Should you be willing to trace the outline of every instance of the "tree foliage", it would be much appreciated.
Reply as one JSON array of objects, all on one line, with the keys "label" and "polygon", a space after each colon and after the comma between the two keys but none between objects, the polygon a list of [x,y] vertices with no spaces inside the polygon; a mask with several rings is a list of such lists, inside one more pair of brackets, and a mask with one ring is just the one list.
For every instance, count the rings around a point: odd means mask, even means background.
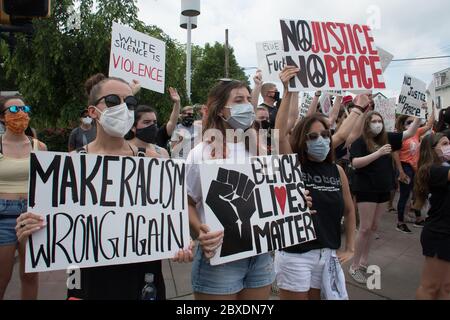
[{"label": "tree foliage", "polygon": [[[185,76],[185,46],[172,39],[158,27],[153,25],[146,25],[138,19],[138,9],[135,0],[124,1],[118,0],[62,0],[52,2],[52,16],[48,19],[34,19],[33,24],[35,31],[31,39],[22,35],[17,37],[17,44],[13,55],[9,55],[6,44],[0,41],[0,64],[0,72],[6,76],[0,84],[8,87],[15,86],[33,107],[33,126],[39,128],[66,127],[78,119],[80,109],[86,108],[87,100],[84,90],[84,81],[92,75],[101,72],[108,75],[112,22],[116,21],[164,41],[166,45],[166,87],[171,86],[177,88],[182,98],[182,103],[186,103]],[[223,45],[217,43],[213,46],[207,45],[203,48],[194,45],[192,50],[193,82],[193,102],[203,102],[210,86],[215,80],[223,75],[224,57]],[[172,104],[168,94],[160,94],[143,88],[138,97],[141,103],[148,104],[157,109],[161,120],[166,120],[170,115]],[[230,58],[231,76],[245,80],[245,75],[239,67],[231,51]],[[70,10],[75,5],[80,13],[80,29],[70,28],[68,23],[71,18]]]},{"label": "tree foliage", "polygon": [[[225,46],[217,42],[213,46],[207,43],[201,53],[201,55],[196,62],[196,65],[193,72],[192,81],[192,101],[198,103],[206,103],[208,93],[211,88],[216,84],[218,79],[225,77]],[[244,71],[238,64],[235,57],[233,48],[229,48],[229,77],[237,80],[248,81]]]}]

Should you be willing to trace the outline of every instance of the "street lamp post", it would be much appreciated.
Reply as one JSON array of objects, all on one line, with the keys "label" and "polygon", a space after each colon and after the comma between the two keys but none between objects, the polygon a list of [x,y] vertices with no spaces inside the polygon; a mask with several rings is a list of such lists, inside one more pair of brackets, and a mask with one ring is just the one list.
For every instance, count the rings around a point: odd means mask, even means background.
[{"label": "street lamp post", "polygon": [[200,0],[181,0],[181,10],[180,27],[187,29],[187,35],[186,58],[186,89],[189,102],[191,101],[191,30],[197,28],[197,17],[200,13]]}]

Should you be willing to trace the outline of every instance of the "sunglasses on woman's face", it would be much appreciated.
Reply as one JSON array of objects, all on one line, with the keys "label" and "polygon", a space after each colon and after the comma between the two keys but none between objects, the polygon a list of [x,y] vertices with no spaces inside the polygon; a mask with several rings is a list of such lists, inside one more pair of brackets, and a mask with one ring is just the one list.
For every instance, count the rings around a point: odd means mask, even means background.
[{"label": "sunglasses on woman's face", "polygon": [[306,136],[309,141],[312,141],[317,140],[321,135],[324,138],[330,138],[331,136],[331,132],[328,130],[324,130],[319,133],[315,132],[308,133]]},{"label": "sunglasses on woman's face", "polygon": [[[111,95],[107,95],[100,98],[96,101],[95,105],[99,105],[100,101],[104,99],[105,104],[108,108],[116,106],[121,104],[123,102],[122,101],[121,97],[115,94],[109,94]],[[135,110],[138,105],[138,100],[133,96],[129,96],[123,99],[123,100],[126,104],[129,110]]]},{"label": "sunglasses on woman's face", "polygon": [[3,112],[3,113],[7,110],[9,110],[10,113],[19,113],[17,112],[22,111],[26,113],[30,113],[31,111],[31,107],[29,106],[11,106],[9,107],[4,109]]},{"label": "sunglasses on woman's face", "polygon": [[405,123],[406,127],[407,126],[412,124],[414,122],[412,121],[408,121],[406,122]]}]

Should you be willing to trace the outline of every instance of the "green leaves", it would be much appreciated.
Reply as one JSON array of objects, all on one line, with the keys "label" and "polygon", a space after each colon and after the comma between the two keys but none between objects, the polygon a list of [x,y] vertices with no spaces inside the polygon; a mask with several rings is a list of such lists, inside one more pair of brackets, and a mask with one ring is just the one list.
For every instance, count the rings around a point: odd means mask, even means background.
[{"label": "green leaves", "polygon": [[[17,35],[17,45],[14,53],[11,57],[5,41],[0,40],[0,89],[5,90],[19,90],[33,107],[32,126],[38,128],[69,127],[77,123],[80,110],[86,107],[87,99],[84,90],[84,83],[91,75],[101,72],[108,75],[112,21],[118,21],[166,42],[166,89],[170,86],[177,88],[182,100],[182,105],[187,104],[185,84],[185,65],[186,61],[185,46],[170,38],[159,26],[147,25],[138,19],[137,0],[62,0],[52,2],[52,17],[48,19],[33,20],[35,32],[31,40],[23,35]],[[224,46],[217,43],[212,46],[208,44],[204,48],[192,45],[192,56],[193,77],[192,82],[192,103],[206,103],[208,89],[220,78],[224,76]],[[157,109],[159,114],[159,122],[163,123],[168,119],[172,110],[172,103],[168,94],[161,94],[142,89],[138,96],[141,103],[150,105]],[[238,65],[231,48],[230,53],[230,77],[246,80],[244,72]],[[81,29],[70,29],[68,22],[72,17],[69,9],[73,6],[79,11]]]}]

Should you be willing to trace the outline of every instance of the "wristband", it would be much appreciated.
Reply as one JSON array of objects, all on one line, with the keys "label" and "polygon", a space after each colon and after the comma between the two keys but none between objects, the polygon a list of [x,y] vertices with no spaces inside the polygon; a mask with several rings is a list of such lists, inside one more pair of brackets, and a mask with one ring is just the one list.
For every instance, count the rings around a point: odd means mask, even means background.
[{"label": "wristband", "polygon": [[359,110],[363,113],[365,112],[365,109],[360,106],[354,105],[354,109],[355,108]]}]

